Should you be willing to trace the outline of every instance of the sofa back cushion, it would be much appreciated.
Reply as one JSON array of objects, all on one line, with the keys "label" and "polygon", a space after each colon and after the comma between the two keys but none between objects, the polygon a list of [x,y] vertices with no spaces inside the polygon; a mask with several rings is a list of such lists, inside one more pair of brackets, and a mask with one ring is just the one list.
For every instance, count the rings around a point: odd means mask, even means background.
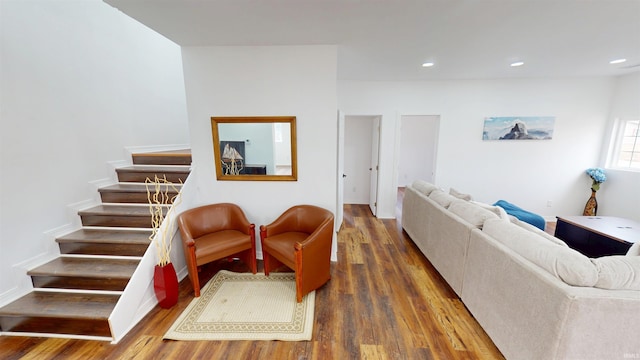
[{"label": "sofa back cushion", "polygon": [[450,188],[449,194],[459,199],[470,201],[472,200],[472,196],[469,194],[462,193],[457,190],[453,188]]},{"label": "sofa back cushion", "polygon": [[608,256],[592,259],[591,260],[595,265],[598,270],[599,275],[595,287],[606,289],[617,289],[640,290],[640,256],[619,256]]},{"label": "sofa back cushion", "polygon": [[551,242],[532,232],[506,221],[495,219],[490,219],[485,222],[482,231],[489,235],[532,263],[540,267],[569,285],[591,287],[595,285],[598,280],[598,272],[595,266],[588,257],[568,247],[560,246]]},{"label": "sofa back cushion", "polygon": [[631,246],[626,254],[628,256],[640,256],[640,242],[636,242]]},{"label": "sofa back cushion", "polygon": [[506,220],[510,220],[511,217],[510,217],[502,207],[491,205],[484,203],[478,201],[470,200],[471,203],[481,207],[494,213],[500,218]]},{"label": "sofa back cushion", "polygon": [[465,200],[457,199],[450,203],[448,210],[474,226],[477,228],[481,229],[484,223],[488,219],[496,219],[499,217],[494,213],[492,212]]},{"label": "sofa back cushion", "polygon": [[553,236],[546,232],[541,230],[537,227],[513,217],[511,220],[512,223],[536,234],[556,244],[561,246],[568,247],[568,245],[563,241]]},{"label": "sofa back cushion", "polygon": [[432,200],[445,208],[448,208],[451,203],[452,202],[457,199],[453,196],[441,190],[433,190],[428,197]]},{"label": "sofa back cushion", "polygon": [[422,180],[415,180],[412,184],[411,186],[419,192],[425,194],[423,195],[428,196],[432,193],[431,192],[438,189],[438,187],[426,181]]}]

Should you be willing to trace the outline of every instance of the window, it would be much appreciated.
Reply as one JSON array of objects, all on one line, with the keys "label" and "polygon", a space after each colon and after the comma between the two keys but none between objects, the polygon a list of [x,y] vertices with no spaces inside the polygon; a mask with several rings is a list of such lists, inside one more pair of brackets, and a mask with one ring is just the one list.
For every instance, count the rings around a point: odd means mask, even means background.
[{"label": "window", "polygon": [[627,120],[620,122],[620,131],[618,134],[616,141],[616,149],[612,163],[613,167],[621,169],[637,170],[640,171],[640,120]]}]

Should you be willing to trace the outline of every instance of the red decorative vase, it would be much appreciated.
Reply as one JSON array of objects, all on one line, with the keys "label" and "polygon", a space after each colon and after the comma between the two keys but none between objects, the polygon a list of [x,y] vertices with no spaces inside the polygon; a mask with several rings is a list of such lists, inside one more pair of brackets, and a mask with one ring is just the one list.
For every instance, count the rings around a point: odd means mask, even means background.
[{"label": "red decorative vase", "polygon": [[159,306],[166,309],[170,308],[176,304],[178,299],[178,281],[175,269],[171,262],[163,266],[156,265],[154,269],[154,291],[159,302]]}]

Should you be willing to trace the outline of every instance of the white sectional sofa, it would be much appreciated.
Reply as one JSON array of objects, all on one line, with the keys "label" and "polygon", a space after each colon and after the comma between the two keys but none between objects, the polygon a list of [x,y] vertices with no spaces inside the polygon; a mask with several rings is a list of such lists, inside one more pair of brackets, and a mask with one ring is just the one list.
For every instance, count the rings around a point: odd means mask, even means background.
[{"label": "white sectional sofa", "polygon": [[509,216],[500,208],[472,201],[454,191],[446,192],[431,184],[418,180],[406,188],[403,201],[402,224],[404,230],[452,288],[507,359],[619,359],[640,358],[640,258],[637,243],[630,251],[629,256],[613,256],[591,259],[570,248],[562,241],[534,227]]}]

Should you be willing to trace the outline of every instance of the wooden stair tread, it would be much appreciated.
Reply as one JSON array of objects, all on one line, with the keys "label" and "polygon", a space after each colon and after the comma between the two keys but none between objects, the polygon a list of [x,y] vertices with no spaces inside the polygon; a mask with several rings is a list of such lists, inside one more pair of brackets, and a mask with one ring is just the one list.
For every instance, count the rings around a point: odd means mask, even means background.
[{"label": "wooden stair tread", "polygon": [[175,150],[145,153],[138,153],[132,154],[132,159],[134,164],[143,164],[184,165],[188,165],[192,163],[191,149],[183,149],[181,150]]},{"label": "wooden stair tread", "polygon": [[28,275],[33,276],[79,277],[87,278],[124,279],[129,279],[134,272],[139,262],[138,260],[120,259],[87,258],[71,257],[59,257],[45,264],[28,271]]},{"label": "wooden stair tread", "polygon": [[[147,188],[145,184],[125,183],[116,184],[107,186],[98,189],[98,191],[103,192],[107,191],[114,192],[138,192],[145,193],[147,192]],[[164,192],[166,186],[168,187],[169,193],[176,193],[176,191],[170,186],[165,185],[161,187]],[[182,184],[173,184],[177,191],[180,191]],[[156,190],[153,188],[148,189],[152,192]]]},{"label": "wooden stair tread", "polygon": [[[142,181],[151,176],[144,175],[142,176],[134,176],[134,178],[126,179],[124,180],[134,180],[139,181],[136,183],[132,182],[120,183],[103,187],[98,189],[103,203],[115,204],[119,203],[136,204],[148,204],[148,196],[155,194],[156,186],[151,183],[148,190],[144,181]],[[171,198],[175,197],[181,189],[181,185],[178,181],[174,186],[164,185],[160,185],[160,190]],[[186,173],[181,175],[174,175],[174,177],[182,178],[186,178]],[[170,176],[166,178],[170,181],[175,179]]]},{"label": "wooden stair tread", "polygon": [[115,230],[104,229],[81,229],[62,236],[56,239],[57,243],[78,242],[86,242],[120,244],[150,244],[149,236],[152,235],[150,231]]},{"label": "wooden stair tread", "polygon": [[123,205],[98,205],[78,212],[79,216],[90,215],[100,215],[107,216],[111,215],[116,216],[125,216],[138,217],[142,216],[146,217],[150,216],[150,210],[148,205],[135,205],[131,206]]},{"label": "wooden stair tread", "polygon": [[190,166],[186,165],[159,166],[158,166],[152,165],[132,165],[115,169],[118,172],[136,172],[159,173],[186,173],[190,172]]},{"label": "wooden stair tread", "polygon": [[151,152],[139,153],[135,153],[131,156],[150,156],[148,155],[161,157],[164,156],[182,156],[191,155],[191,149],[180,149],[176,150],[171,150],[161,151]]},{"label": "wooden stair tread", "polygon": [[117,302],[119,295],[105,294],[77,293],[55,292],[34,291],[0,308],[0,316],[25,316],[78,318],[101,319],[105,320],[108,319]]}]

